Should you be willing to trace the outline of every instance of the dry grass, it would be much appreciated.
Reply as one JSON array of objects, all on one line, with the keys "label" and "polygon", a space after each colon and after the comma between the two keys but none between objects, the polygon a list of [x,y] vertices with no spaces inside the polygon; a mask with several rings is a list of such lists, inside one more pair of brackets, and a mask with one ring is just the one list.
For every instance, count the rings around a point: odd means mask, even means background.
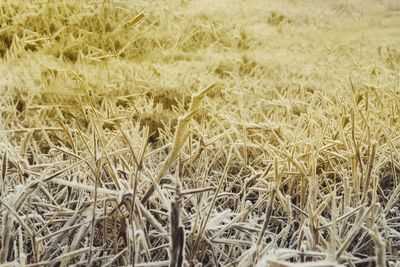
[{"label": "dry grass", "polygon": [[354,1],[304,1],[227,1],[123,1],[1,0],[0,5],[0,213],[0,266],[340,266],[398,266],[400,254],[400,48],[400,5],[395,1]]}]

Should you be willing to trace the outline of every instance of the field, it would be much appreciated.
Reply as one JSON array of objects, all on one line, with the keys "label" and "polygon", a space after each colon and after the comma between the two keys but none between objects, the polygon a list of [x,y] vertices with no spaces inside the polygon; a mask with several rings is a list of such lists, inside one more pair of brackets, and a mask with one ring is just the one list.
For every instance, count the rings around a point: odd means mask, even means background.
[{"label": "field", "polygon": [[296,0],[218,0],[129,1],[125,0],[0,0],[0,267],[13,266],[255,266],[263,267],[400,266],[400,2],[393,0],[338,1]]}]

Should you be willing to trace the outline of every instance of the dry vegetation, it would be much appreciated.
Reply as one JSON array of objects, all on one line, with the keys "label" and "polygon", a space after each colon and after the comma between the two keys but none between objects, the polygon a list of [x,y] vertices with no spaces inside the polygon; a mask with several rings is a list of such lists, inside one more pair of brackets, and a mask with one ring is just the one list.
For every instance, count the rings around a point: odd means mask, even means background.
[{"label": "dry vegetation", "polygon": [[159,1],[0,0],[0,266],[303,266],[399,266],[400,253],[400,4],[396,1],[322,1],[206,0]]}]

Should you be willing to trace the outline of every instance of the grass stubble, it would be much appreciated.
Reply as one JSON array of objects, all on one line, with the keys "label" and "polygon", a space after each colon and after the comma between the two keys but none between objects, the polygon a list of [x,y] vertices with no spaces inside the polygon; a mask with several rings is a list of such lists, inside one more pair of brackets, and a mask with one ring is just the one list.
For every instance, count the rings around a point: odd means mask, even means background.
[{"label": "grass stubble", "polygon": [[2,0],[0,4],[0,159],[0,266],[269,266],[273,267],[308,266],[399,266],[400,236],[400,101],[399,76],[400,54],[399,6],[395,0],[378,5],[371,1],[356,4],[343,1],[311,2],[304,5],[291,1],[246,4],[242,2],[140,1],[18,1]]}]

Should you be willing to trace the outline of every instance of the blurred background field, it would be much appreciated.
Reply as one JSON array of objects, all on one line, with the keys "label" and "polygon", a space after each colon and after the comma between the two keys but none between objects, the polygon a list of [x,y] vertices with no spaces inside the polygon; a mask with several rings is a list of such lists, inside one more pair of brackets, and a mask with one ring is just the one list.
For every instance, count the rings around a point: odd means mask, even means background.
[{"label": "blurred background field", "polygon": [[[155,1],[0,0],[0,213],[0,264],[28,266],[104,266],[166,266],[174,264],[175,251],[183,251],[183,265],[194,266],[290,266],[299,262],[325,261],[323,267],[338,264],[365,266],[371,264],[394,266],[400,255],[400,83],[400,1],[294,1],[228,0],[214,1]],[[179,224],[184,230],[183,248],[170,243],[174,230],[171,204],[179,203]],[[191,97],[213,84],[205,96]],[[190,101],[200,100],[198,107]]]}]

